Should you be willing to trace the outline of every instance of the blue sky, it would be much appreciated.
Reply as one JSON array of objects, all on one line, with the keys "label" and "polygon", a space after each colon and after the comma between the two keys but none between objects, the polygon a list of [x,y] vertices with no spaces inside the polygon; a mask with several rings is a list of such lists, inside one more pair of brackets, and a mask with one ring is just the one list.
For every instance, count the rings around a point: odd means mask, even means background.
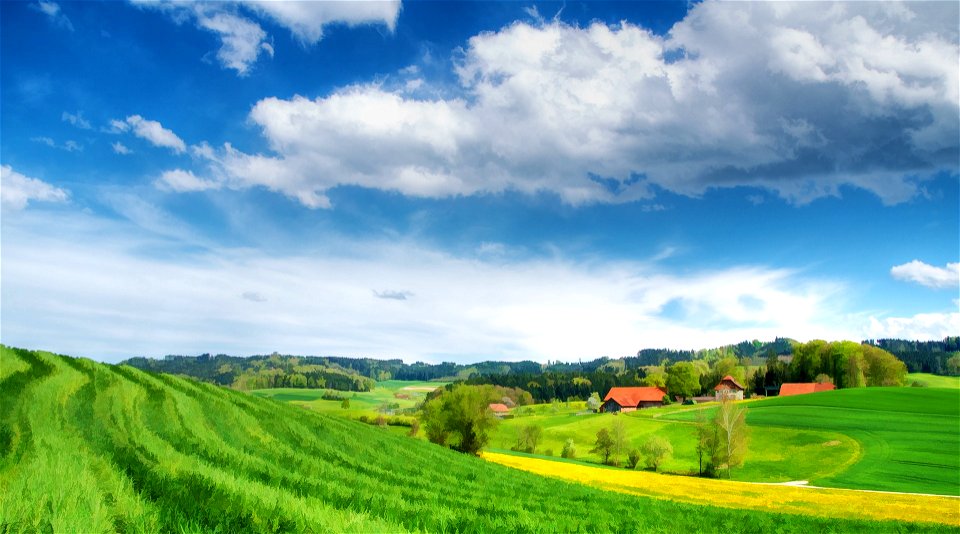
[{"label": "blue sky", "polygon": [[960,334],[960,154],[957,3],[899,3],[435,2],[43,2],[0,3],[0,164],[2,168],[2,342],[113,361],[136,355],[269,352],[391,357],[413,360],[564,359],[627,355],[647,347],[703,348],[750,339],[940,338]]}]

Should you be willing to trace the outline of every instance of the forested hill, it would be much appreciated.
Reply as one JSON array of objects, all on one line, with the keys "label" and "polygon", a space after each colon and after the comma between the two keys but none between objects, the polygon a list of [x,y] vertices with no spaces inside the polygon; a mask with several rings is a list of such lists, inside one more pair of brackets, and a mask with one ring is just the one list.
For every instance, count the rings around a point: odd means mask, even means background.
[{"label": "forested hill", "polygon": [[[162,359],[132,358],[122,363],[145,370],[190,376],[204,381],[241,389],[253,389],[277,387],[325,388],[352,391],[365,391],[371,389],[377,380],[430,380],[451,381],[499,375],[568,375],[568,377],[606,374],[629,375],[632,380],[614,385],[631,385],[645,376],[641,368],[670,362],[701,360],[709,362],[730,358],[759,365],[772,355],[791,355],[796,342],[788,338],[776,338],[773,342],[748,341],[717,348],[697,350],[641,349],[636,355],[619,358],[602,357],[586,361],[541,363],[533,361],[506,362],[493,361],[465,364],[446,362],[435,364],[420,362],[406,363],[399,359],[354,358],[330,356],[295,356],[274,354],[242,357],[224,355],[168,356]],[[910,372],[956,373],[947,360],[960,349],[960,338],[951,337],[941,341],[924,342],[886,339],[865,342],[887,350],[905,362]]]}]

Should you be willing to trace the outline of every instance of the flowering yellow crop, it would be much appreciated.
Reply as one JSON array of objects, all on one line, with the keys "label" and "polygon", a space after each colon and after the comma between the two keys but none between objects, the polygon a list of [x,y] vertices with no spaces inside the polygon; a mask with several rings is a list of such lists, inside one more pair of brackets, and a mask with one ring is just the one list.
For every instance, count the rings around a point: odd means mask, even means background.
[{"label": "flowering yellow crop", "polygon": [[613,491],[693,503],[732,508],[742,508],[835,517],[941,523],[960,527],[960,498],[953,497],[837,489],[812,488],[666,475],[622,469],[609,469],[578,464],[486,452],[482,456],[489,461],[546,476],[579,482]]}]

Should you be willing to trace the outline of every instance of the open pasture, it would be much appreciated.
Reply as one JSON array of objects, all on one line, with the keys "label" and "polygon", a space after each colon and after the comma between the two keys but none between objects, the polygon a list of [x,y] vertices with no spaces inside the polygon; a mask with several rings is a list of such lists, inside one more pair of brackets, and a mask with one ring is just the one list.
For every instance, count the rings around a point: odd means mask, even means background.
[{"label": "open pasture", "polygon": [[[859,388],[785,397],[777,397],[750,403],[747,422],[757,432],[763,432],[765,428],[793,429],[840,433],[857,441],[860,451],[858,458],[846,468],[833,473],[805,477],[811,484],[823,486],[950,495],[960,495],[960,390],[928,388]],[[691,410],[663,416],[663,419],[691,422],[695,417]]]},{"label": "open pasture", "polygon": [[315,411],[355,418],[362,416],[375,417],[382,412],[378,410],[385,405],[395,406],[395,410],[411,409],[424,400],[428,392],[436,388],[445,386],[447,382],[436,382],[391,380],[377,382],[377,386],[372,391],[366,392],[332,391],[350,400],[349,407],[344,409],[340,400],[326,400],[321,398],[327,390],[315,389],[280,388],[255,390],[250,393],[256,396],[286,402],[305,407]]}]

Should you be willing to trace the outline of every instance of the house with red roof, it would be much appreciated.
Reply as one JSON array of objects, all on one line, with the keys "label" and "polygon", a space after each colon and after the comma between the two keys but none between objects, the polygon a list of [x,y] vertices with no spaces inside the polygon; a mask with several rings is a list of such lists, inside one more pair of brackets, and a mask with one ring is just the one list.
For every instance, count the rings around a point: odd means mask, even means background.
[{"label": "house with red roof", "polygon": [[650,407],[661,406],[663,398],[667,393],[657,387],[612,387],[605,397],[603,403],[600,408],[600,412],[608,413],[623,412],[628,412]]},{"label": "house with red roof", "polygon": [[834,384],[826,383],[783,383],[780,388],[779,396],[788,396],[813,393],[817,392],[834,390],[835,388]]},{"label": "house with red roof", "polygon": [[509,408],[505,404],[499,403],[489,403],[489,409],[493,412],[495,416],[499,417],[503,417],[509,414]]},{"label": "house with red roof", "polygon": [[717,401],[727,399],[742,400],[745,388],[741,385],[730,375],[726,375],[714,389],[715,391],[715,397]]}]

